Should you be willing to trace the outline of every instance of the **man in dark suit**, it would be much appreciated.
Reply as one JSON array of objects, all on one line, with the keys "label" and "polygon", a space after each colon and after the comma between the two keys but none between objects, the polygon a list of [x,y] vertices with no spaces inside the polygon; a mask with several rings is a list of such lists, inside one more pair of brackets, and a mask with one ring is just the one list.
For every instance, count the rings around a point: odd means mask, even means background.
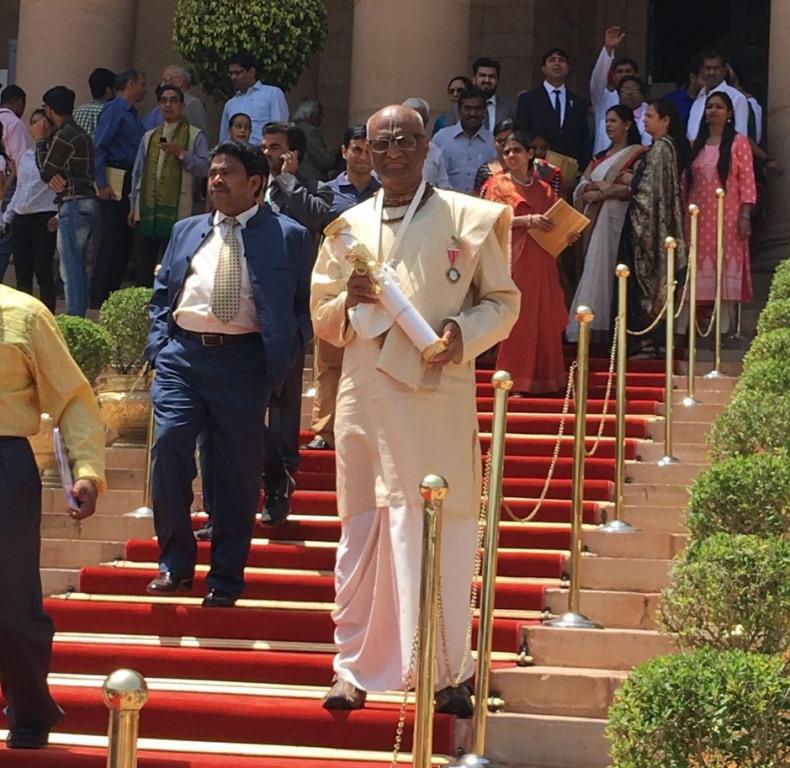
[{"label": "man in dark suit", "polygon": [[543,83],[519,97],[517,109],[517,122],[520,128],[530,133],[540,133],[546,135],[550,140],[552,150],[577,160],[580,170],[585,167],[591,156],[591,152],[586,100],[568,89],[565,84],[569,71],[569,58],[566,52],[558,47],[545,52],[542,61]]},{"label": "man in dark suit", "polygon": [[303,347],[302,332],[309,320],[309,282],[314,244],[305,228],[255,201],[268,179],[268,164],[262,154],[239,144],[225,143],[213,150],[209,175],[209,191],[217,211],[176,222],[156,281],[151,306],[152,324],[146,354],[157,371],[152,396],[157,427],[153,455],[153,502],[155,526],[160,546],[160,574],[147,586],[150,594],[164,594],[191,589],[197,550],[190,519],[196,438],[202,431],[211,431],[213,539],[205,607],[232,606],[243,590],[243,573],[252,536],[261,474],[263,470],[264,416],[272,391],[281,387],[295,353]]},{"label": "man in dark suit", "polygon": [[498,84],[501,73],[501,65],[499,60],[486,57],[480,57],[473,62],[473,85],[486,96],[486,104],[482,126],[493,133],[497,124],[507,118],[513,118],[514,105],[502,99],[497,93]]}]

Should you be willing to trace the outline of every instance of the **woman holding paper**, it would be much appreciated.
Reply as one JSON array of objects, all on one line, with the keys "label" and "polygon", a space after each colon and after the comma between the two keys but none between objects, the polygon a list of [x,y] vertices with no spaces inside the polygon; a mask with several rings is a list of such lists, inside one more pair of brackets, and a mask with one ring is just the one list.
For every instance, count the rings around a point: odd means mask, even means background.
[{"label": "woman holding paper", "polygon": [[[610,108],[605,115],[606,132],[611,142],[610,147],[596,156],[588,165],[573,195],[573,204],[591,220],[591,225],[584,233],[584,269],[571,306],[587,305],[594,309],[595,317],[591,325],[593,342],[606,343],[610,340],[614,277],[618,247],[630,197],[633,164],[644,150],[632,111],[629,107],[619,104]],[[565,331],[566,339],[574,344],[578,341],[578,322],[571,316]]]},{"label": "woman holding paper", "polygon": [[[494,175],[485,182],[480,195],[486,199],[510,205],[514,211],[511,251],[512,255],[511,274],[521,292],[521,305],[519,317],[508,339],[501,343],[495,367],[507,369],[514,377],[514,393],[551,393],[563,390],[566,379],[561,335],[568,320],[556,260],[529,235],[530,229],[553,230],[554,224],[545,214],[557,200],[556,194],[549,185],[536,179],[532,173],[533,153],[531,137],[522,132],[515,132],[507,139],[503,152],[506,173]],[[579,235],[571,235],[568,242],[577,240]]]}]

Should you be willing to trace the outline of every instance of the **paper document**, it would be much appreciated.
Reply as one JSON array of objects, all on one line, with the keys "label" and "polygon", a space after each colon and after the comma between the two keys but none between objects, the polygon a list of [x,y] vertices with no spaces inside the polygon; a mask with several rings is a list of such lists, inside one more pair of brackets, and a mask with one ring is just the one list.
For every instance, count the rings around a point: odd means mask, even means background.
[{"label": "paper document", "polygon": [[578,174],[579,170],[579,165],[576,159],[560,153],[548,151],[546,157],[547,162],[560,168],[563,176],[563,183],[566,185],[573,185]]},{"label": "paper document", "polygon": [[78,501],[72,492],[73,479],[67,454],[61,433],[58,427],[55,427],[53,431],[53,439],[57,466],[68,507],[73,510],[79,510],[80,506]]},{"label": "paper document", "polygon": [[581,233],[591,221],[560,197],[544,215],[554,223],[554,227],[549,231],[536,227],[529,229],[528,234],[545,250],[556,258],[568,245],[568,237],[572,232]]},{"label": "paper document", "polygon": [[125,177],[127,172],[128,171],[117,168],[108,166],[106,169],[106,177],[108,186],[111,188],[114,198],[118,200],[122,200]]}]

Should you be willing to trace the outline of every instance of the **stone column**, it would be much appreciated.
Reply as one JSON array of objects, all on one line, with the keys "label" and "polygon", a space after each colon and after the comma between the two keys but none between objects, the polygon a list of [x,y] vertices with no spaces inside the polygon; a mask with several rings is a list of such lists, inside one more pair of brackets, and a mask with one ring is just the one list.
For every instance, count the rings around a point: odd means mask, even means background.
[{"label": "stone column", "polygon": [[40,104],[42,94],[53,85],[65,85],[76,91],[76,105],[88,100],[90,96],[87,80],[90,73],[95,67],[104,66],[116,72],[130,66],[134,40],[136,0],[20,0],[20,8],[16,82],[28,93],[28,112]]},{"label": "stone column", "polygon": [[445,85],[451,76],[468,71],[469,23],[471,0],[355,0],[354,7],[350,103],[350,123],[365,122],[374,111],[390,103],[399,103],[409,97],[422,97],[429,101],[434,116],[445,111],[448,101]]},{"label": "stone column", "polygon": [[786,0],[771,0],[768,86],[767,123],[768,137],[767,149],[770,156],[778,160],[785,169],[784,177],[769,180],[765,211],[765,226],[758,253],[752,255],[758,271],[763,271],[787,256],[787,249],[790,242],[790,164],[790,142],[786,139],[790,133],[790,72],[787,67],[786,46],[790,36],[790,2]]}]

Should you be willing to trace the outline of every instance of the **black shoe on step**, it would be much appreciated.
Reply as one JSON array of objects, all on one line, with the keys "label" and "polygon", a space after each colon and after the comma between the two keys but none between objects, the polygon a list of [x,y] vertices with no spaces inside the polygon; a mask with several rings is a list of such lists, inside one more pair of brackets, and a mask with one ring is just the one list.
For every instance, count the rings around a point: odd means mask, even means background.
[{"label": "black shoe on step", "polygon": [[275,479],[267,479],[265,483],[265,502],[260,517],[260,522],[265,525],[278,526],[285,522],[290,512],[290,501],[295,488],[295,481],[287,470],[283,476]]},{"label": "black shoe on step", "polygon": [[195,536],[196,540],[201,541],[211,541],[213,534],[213,525],[210,519],[197,530],[195,532]]},{"label": "black shoe on step", "polygon": [[232,594],[218,589],[211,589],[203,600],[201,605],[208,608],[231,607],[235,605],[238,596]]}]

